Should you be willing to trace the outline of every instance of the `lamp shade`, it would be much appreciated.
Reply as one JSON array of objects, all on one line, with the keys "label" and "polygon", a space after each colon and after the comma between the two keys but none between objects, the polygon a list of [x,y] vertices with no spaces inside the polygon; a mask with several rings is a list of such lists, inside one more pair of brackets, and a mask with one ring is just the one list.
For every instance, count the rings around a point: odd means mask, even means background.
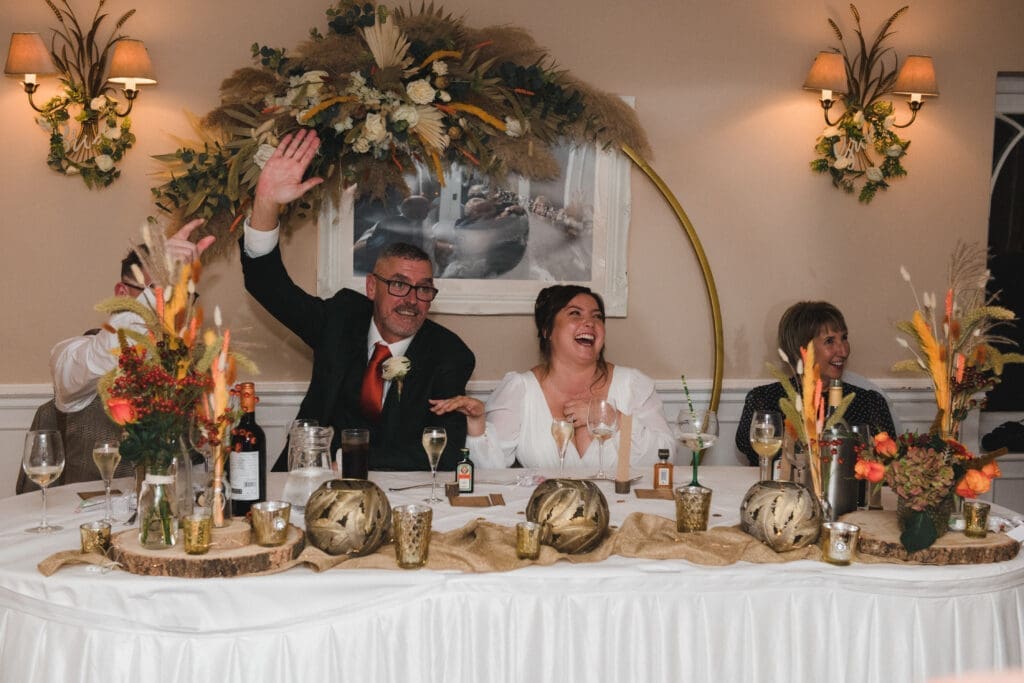
[{"label": "lamp shade", "polygon": [[143,41],[131,39],[121,39],[115,43],[110,62],[108,81],[123,84],[129,87],[138,84],[152,85],[157,82],[153,73],[153,67]]},{"label": "lamp shade", "polygon": [[49,51],[38,33],[12,33],[9,50],[5,66],[4,73],[10,75],[22,75],[29,74],[44,75],[57,73],[57,69],[53,62]]},{"label": "lamp shade", "polygon": [[911,55],[907,57],[899,71],[895,82],[892,88],[892,93],[899,94],[934,96],[939,96],[932,57]]},{"label": "lamp shade", "polygon": [[844,93],[848,92],[848,86],[845,62],[841,54],[823,51],[818,53],[814,61],[803,86],[805,89],[818,90],[829,90],[839,93]]}]

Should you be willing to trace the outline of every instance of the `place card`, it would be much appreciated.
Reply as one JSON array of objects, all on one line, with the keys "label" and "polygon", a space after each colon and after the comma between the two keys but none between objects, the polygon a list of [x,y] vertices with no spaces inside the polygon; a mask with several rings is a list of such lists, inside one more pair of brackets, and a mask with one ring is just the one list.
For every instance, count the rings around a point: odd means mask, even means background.
[{"label": "place card", "polygon": [[674,500],[674,495],[672,489],[633,489],[638,499],[653,499]]}]

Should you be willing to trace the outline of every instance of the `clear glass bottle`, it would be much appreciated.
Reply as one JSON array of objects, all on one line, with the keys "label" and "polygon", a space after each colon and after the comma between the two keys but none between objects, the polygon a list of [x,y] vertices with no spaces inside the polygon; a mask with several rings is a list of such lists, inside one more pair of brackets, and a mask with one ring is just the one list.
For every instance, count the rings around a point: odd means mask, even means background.
[{"label": "clear glass bottle", "polygon": [[673,466],[669,461],[670,453],[669,449],[659,449],[658,454],[659,461],[654,465],[653,486],[656,489],[664,489],[671,490],[673,487]]}]

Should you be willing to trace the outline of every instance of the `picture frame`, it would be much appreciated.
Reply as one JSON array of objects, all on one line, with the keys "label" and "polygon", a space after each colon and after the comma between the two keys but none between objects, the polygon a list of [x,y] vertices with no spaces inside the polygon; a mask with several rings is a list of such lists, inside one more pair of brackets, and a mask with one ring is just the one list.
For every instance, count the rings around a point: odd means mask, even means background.
[{"label": "picture frame", "polygon": [[[584,284],[603,296],[608,317],[625,317],[628,308],[627,250],[631,200],[629,161],[623,154],[592,145],[562,145],[552,150],[562,169],[558,180],[540,183],[512,175],[500,186],[477,177],[471,167],[453,168],[442,188],[425,167],[412,170],[406,175],[414,203],[398,197],[383,203],[354,202],[355,187],[326,193],[320,208],[317,285],[318,295],[328,297],[343,287],[365,292],[365,274],[381,241],[410,241],[424,248],[434,261],[435,285],[440,291],[432,306],[432,312],[467,315],[531,314],[538,291],[552,284]],[[466,210],[481,194],[480,183],[499,214],[474,222]]]}]

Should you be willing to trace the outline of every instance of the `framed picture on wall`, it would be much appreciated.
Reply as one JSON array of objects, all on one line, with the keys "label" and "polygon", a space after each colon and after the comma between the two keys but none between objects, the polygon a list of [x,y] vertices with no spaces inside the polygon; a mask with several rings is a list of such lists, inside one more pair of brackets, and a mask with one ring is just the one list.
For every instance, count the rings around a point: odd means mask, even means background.
[{"label": "framed picture on wall", "polygon": [[425,166],[406,173],[409,197],[393,196],[384,201],[354,201],[351,187],[332,200],[325,196],[319,218],[318,295],[328,297],[342,287],[365,291],[365,277],[383,247],[398,240],[420,246],[431,258],[439,294],[432,306],[434,312],[458,314],[499,314],[532,313],[536,293],[552,283],[579,283],[590,287],[604,296],[608,316],[625,316],[627,300],[626,254],[630,211],[629,162],[623,155],[599,149],[596,145],[563,145],[553,150],[561,169],[558,179],[542,182],[511,175],[501,183],[493,183],[469,166],[451,168],[442,187]]}]

